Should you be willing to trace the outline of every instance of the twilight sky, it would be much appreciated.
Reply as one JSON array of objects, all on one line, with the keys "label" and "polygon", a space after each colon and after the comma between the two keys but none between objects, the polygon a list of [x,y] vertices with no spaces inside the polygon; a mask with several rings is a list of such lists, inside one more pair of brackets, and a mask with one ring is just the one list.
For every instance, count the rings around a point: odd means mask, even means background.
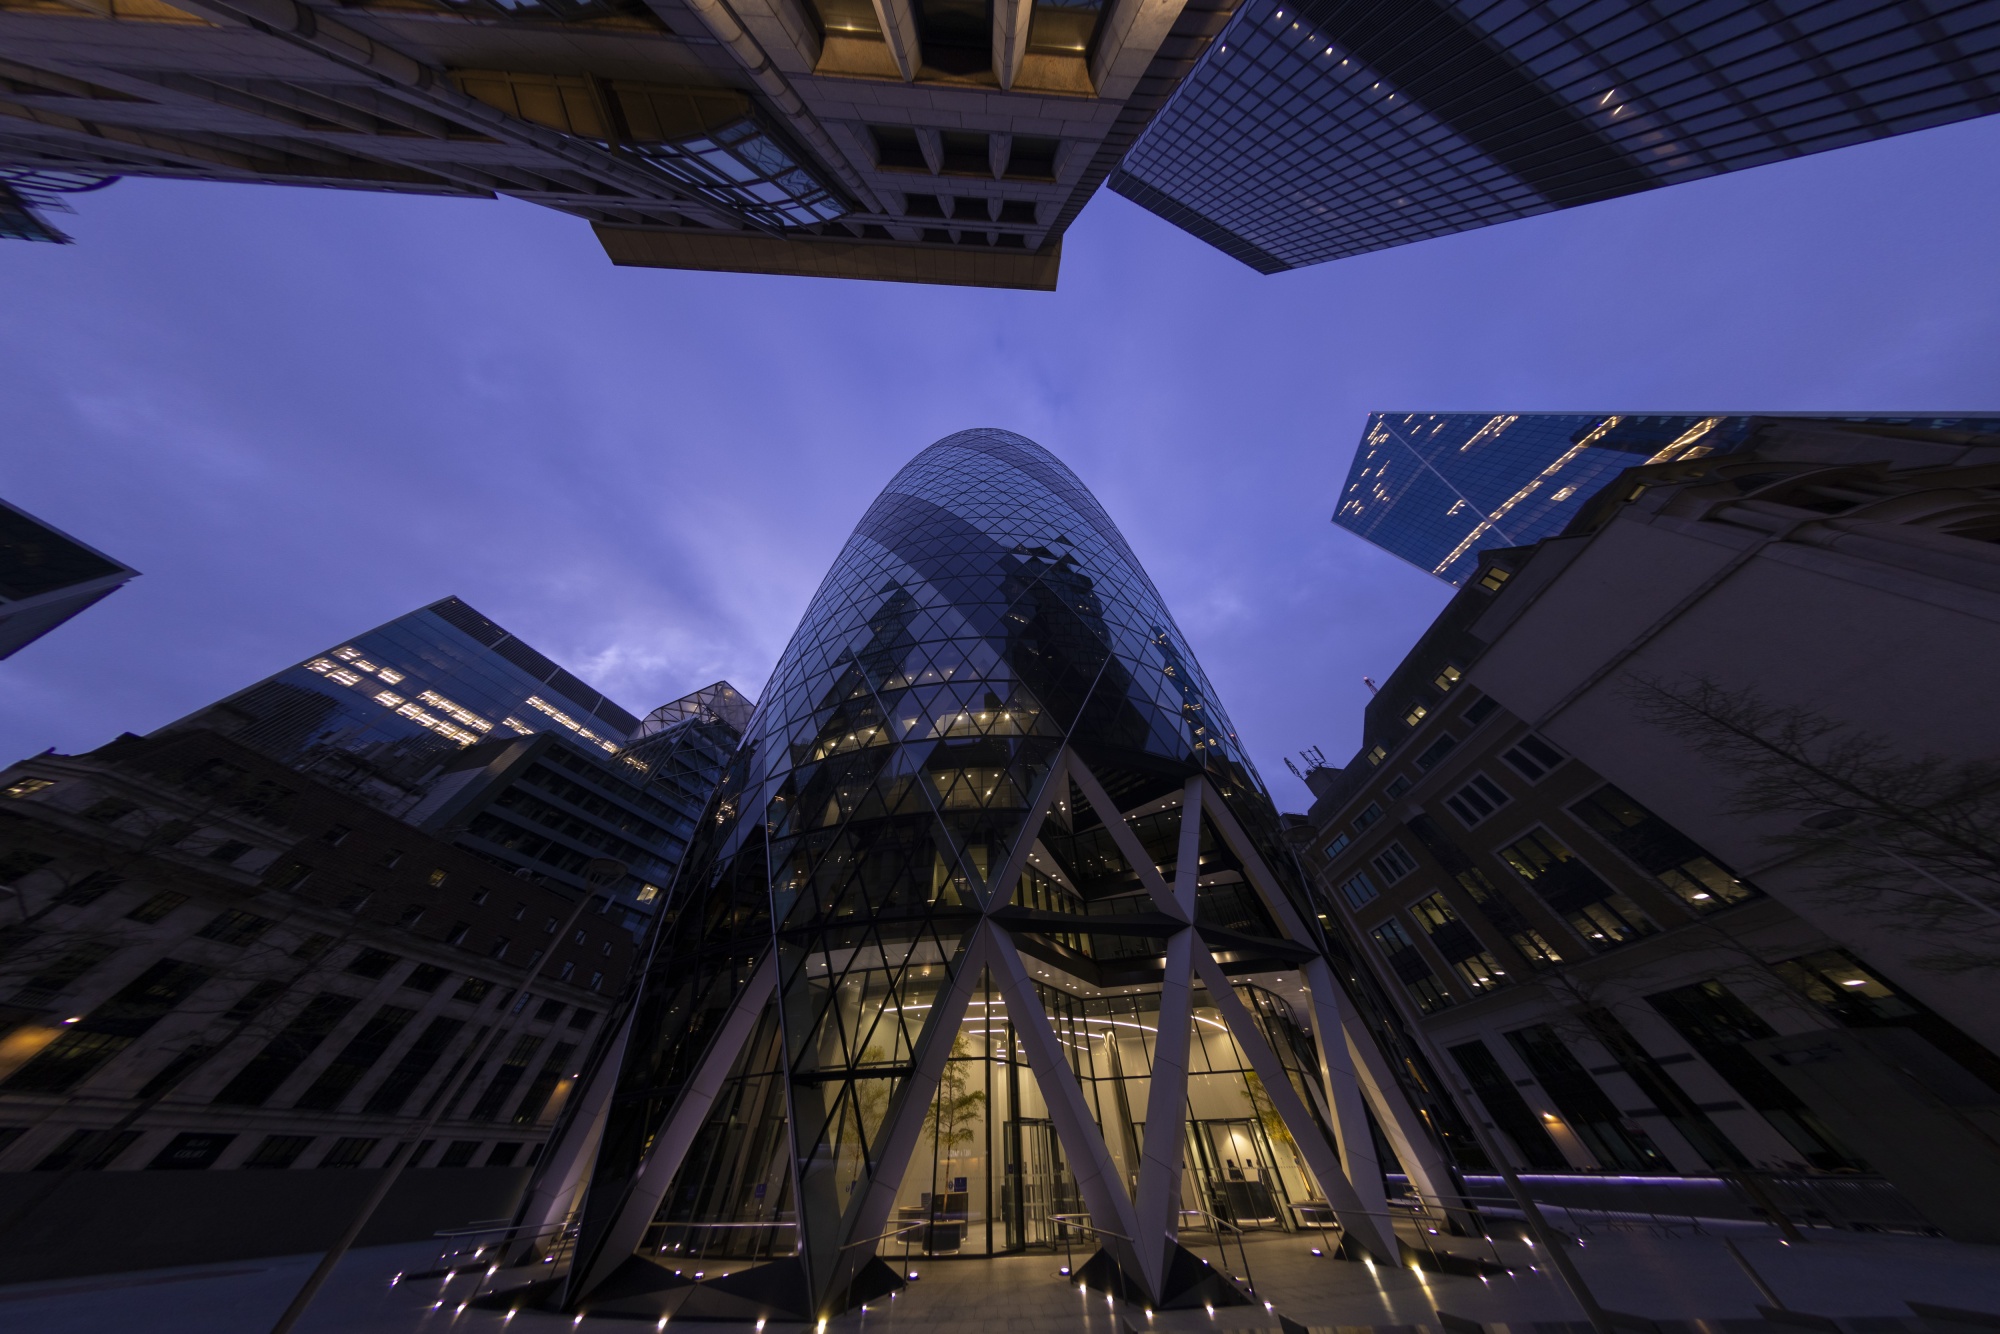
[{"label": "twilight sky", "polygon": [[2000,411],[2000,116],[1274,277],[1262,277],[1105,191],[1070,232],[1057,295],[612,268],[581,221],[521,204],[132,180],[79,200],[71,248],[0,241],[0,495],[142,569],[140,580],[0,666],[0,761],[144,731],[408,609],[454,592],[638,713],[721,676],[757,694],[811,594],[866,504],[904,461],[935,438],[973,424],[1010,427],[1053,449],[1098,494],[1158,583],[1283,807],[1308,801],[1282,757],[1316,743],[1338,764],[1354,752],[1366,675],[1384,676],[1445,601],[1447,587],[1331,526],[1328,518],[1369,410]]}]

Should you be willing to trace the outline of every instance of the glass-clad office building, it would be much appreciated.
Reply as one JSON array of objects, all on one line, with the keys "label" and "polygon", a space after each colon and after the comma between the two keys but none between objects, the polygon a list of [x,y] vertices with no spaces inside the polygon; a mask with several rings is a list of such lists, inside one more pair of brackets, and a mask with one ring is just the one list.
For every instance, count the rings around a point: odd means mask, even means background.
[{"label": "glass-clad office building", "polygon": [[[1524,413],[1378,413],[1371,415],[1351,465],[1333,521],[1340,526],[1455,586],[1475,571],[1481,549],[1528,545],[1561,532],[1598,490],[1627,467],[1734,451],[1750,441],[1759,424],[1777,419],[1747,415]],[[1822,420],[1890,425],[1941,432],[1993,430],[1999,423],[1983,418],[1912,416],[1850,416]]]},{"label": "glass-clad office building", "polygon": [[1747,0],[1671,5],[1492,3],[1488,0],[1250,0],[1111,175],[1112,188],[1262,272],[1271,273],[2000,111],[2000,4],[1992,0],[1798,0],[1778,10]]},{"label": "glass-clad office building", "polygon": [[401,816],[420,801],[450,756],[483,741],[557,730],[589,749],[611,756],[639,726],[641,720],[456,597],[447,597],[355,637],[252,685],[187,720],[228,729],[237,741]]},{"label": "glass-clad office building", "polygon": [[727,682],[717,682],[639,718],[459,599],[451,596],[358,635],[169,726],[210,728],[543,885],[600,896],[601,911],[619,908],[626,928],[640,935],[673,880],[703,810],[748,718],[750,703]]},{"label": "glass-clad office building", "polygon": [[[1371,1116],[1422,1193],[1448,1189],[1445,1153],[1415,1108],[1432,1094],[1340,940],[1329,940],[1281,833],[1277,814],[1191,648],[1110,517],[1064,464],[1025,437],[987,428],[947,436],[908,463],[861,518],[783,655],[692,848],[642,981],[621,1066],[579,1104],[607,1108],[582,1134],[598,1148],[552,1151],[534,1198],[549,1202],[535,1222],[580,1224],[566,1295],[571,1309],[661,1318],[807,1318],[844,1309],[902,1281],[879,1260],[1101,1248],[1079,1276],[1156,1305],[1222,1304],[1242,1297],[1180,1240],[1230,1229],[1341,1228],[1354,1248],[1395,1261]],[[1432,1125],[1454,1125],[1448,1109],[1425,1105]]]}]

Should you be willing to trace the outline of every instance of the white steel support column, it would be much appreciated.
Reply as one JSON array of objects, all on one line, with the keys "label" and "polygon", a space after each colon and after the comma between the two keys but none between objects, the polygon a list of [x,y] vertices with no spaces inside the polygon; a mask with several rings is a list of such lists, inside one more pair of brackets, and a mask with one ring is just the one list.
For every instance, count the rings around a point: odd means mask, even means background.
[{"label": "white steel support column", "polygon": [[[1441,1205],[1455,1195],[1445,1160],[1409,1104],[1381,1052],[1353,1015],[1329,967],[1324,970],[1326,986],[1312,986],[1316,1028],[1333,1030],[1317,1034],[1329,1073],[1338,1069],[1332,1057],[1331,1031],[1343,1033],[1355,1077],[1378,1121],[1422,1198]],[[1295,939],[1307,943],[1314,938],[1226,805],[1217,800],[1213,812],[1214,823],[1224,841],[1243,864],[1254,886],[1283,929]],[[1369,1144],[1368,1159],[1375,1159],[1364,1120],[1340,1127],[1343,1148],[1355,1143]],[[1336,1008],[1337,1027],[1322,1020],[1317,1013],[1322,1000]],[[1377,1186],[1364,1187],[1364,1195],[1372,1196]],[[1370,1183],[1381,1180],[1378,1166]],[[1342,1100],[1332,1089],[1336,1109]]]},{"label": "white steel support column", "polygon": [[1318,1181],[1345,1235],[1356,1239],[1379,1258],[1396,1265],[1398,1254],[1387,1218],[1371,1215],[1335,1158],[1334,1152],[1292,1085],[1282,1063],[1266,1042],[1262,1031],[1242,1005],[1225,973],[1205,948],[1194,951],[1194,968],[1239,1046],[1243,1049],[1267,1094]]},{"label": "white steel support column", "polygon": [[1134,1240],[1139,1232],[1134,1205],[1117,1173],[1101,1130],[1086,1104],[1080,1084],[1054,1032],[1020,956],[1010,939],[995,939],[990,966],[1006,1002],[1008,1017],[1024,1050],[1095,1228],[1101,1229],[1102,1243],[1126,1273],[1144,1277]]},{"label": "white steel support column", "polygon": [[975,927],[948,986],[935,998],[915,1055],[914,1070],[897,1096],[888,1131],[874,1151],[875,1169],[856,1209],[851,1213],[841,1255],[834,1268],[836,1289],[846,1286],[874,1254],[920,1138],[923,1126],[975,989],[993,954],[994,938],[1001,933],[989,920],[981,920]]},{"label": "white steel support column", "polygon": [[657,1133],[647,1158],[627,1191],[622,1207],[598,1250],[595,1263],[579,1284],[572,1279],[571,1293],[588,1293],[634,1254],[692,1144],[763,1009],[774,993],[778,979],[775,952],[767,952],[736,1000],[665,1123]]},{"label": "white steel support column", "polygon": [[1178,932],[1167,941],[1150,1079],[1135,1213],[1140,1231],[1134,1235],[1144,1281],[1156,1299],[1164,1299],[1163,1286],[1177,1241],[1179,1190],[1184,1165],[1189,1054],[1192,1024],[1191,1003],[1193,954],[1202,948],[1192,927]]},{"label": "white steel support column", "polygon": [[573,1103],[566,1110],[568,1128],[542,1160],[517,1215],[520,1241],[533,1244],[543,1229],[558,1227],[569,1218],[601,1142],[606,1112],[619,1077],[636,1012],[635,1006],[628,1013],[583,1087],[572,1091]]}]

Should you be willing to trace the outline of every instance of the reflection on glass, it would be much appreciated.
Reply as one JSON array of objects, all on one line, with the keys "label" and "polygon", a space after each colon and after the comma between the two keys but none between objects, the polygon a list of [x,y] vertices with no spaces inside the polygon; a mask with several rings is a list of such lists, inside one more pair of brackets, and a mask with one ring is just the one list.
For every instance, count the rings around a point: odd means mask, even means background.
[{"label": "reflection on glass", "polygon": [[1103,9],[1103,0],[1035,0],[1032,7],[1027,50],[1033,54],[1061,56],[1085,56],[1089,53]]}]

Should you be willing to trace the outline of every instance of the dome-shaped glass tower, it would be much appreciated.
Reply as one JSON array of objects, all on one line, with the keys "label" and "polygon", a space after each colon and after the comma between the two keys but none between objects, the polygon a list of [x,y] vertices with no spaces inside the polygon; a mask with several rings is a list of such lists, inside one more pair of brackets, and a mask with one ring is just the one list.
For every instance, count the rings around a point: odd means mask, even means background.
[{"label": "dome-shaped glass tower", "polygon": [[1159,1305],[1231,1298],[1175,1240],[1179,1228],[1336,1218],[1356,1247],[1393,1258],[1380,1173],[1361,1107],[1368,1102],[1419,1185],[1442,1184],[1440,1159],[1351,1009],[1264,788],[1160,595],[1103,509],[1065,466],[1025,437],[985,428],[947,436],[903,467],[860,520],[783,655],[683,865],[633,1006],[616,1075],[580,1094],[572,1132],[544,1166],[542,1218],[580,1220],[568,1297],[571,1306],[687,1316],[825,1315],[896,1281],[874,1256],[999,1254],[1095,1239],[1104,1252],[1087,1273]]}]

